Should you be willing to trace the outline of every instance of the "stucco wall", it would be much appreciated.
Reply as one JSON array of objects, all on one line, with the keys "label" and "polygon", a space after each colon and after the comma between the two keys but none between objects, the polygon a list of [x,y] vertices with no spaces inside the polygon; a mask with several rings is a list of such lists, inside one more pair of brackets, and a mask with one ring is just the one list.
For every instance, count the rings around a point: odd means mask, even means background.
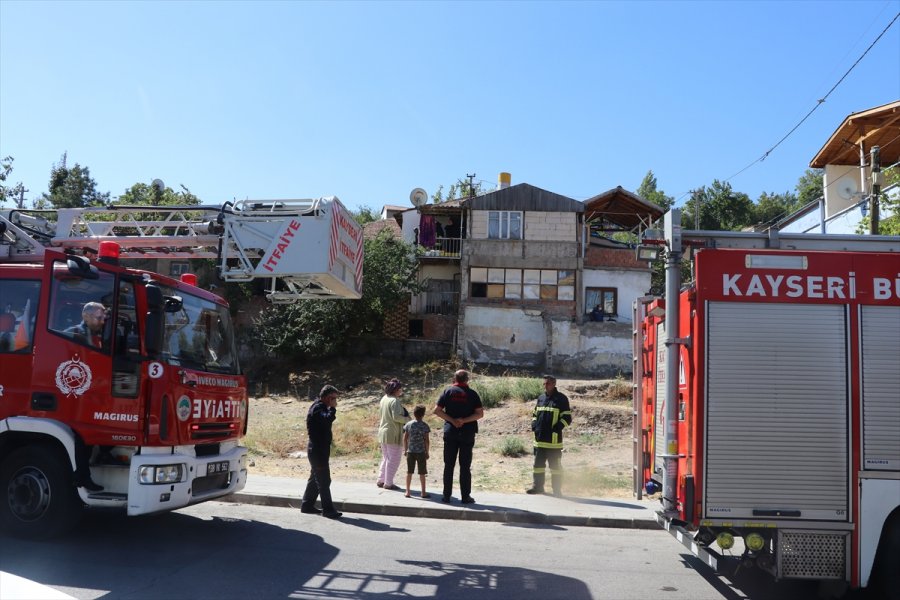
[{"label": "stucco wall", "polygon": [[[584,288],[593,287],[611,287],[617,289],[617,321],[629,323],[632,321],[632,304],[635,299],[646,294],[651,286],[651,275],[649,271],[615,270],[587,269],[583,271],[584,283]],[[581,289],[583,303],[585,290]]]},{"label": "stucco wall", "polygon": [[546,338],[544,322],[540,310],[526,310],[514,308],[499,308],[472,306],[466,306],[464,310],[465,340],[461,347],[464,358],[483,363],[539,368],[545,364]]},{"label": "stucco wall", "polygon": [[625,323],[587,323],[580,325],[569,319],[553,319],[538,310],[466,306],[464,314],[465,341],[459,349],[462,358],[476,363],[512,366],[527,369],[547,369],[559,374],[600,377],[611,377],[632,372],[631,326]]}]

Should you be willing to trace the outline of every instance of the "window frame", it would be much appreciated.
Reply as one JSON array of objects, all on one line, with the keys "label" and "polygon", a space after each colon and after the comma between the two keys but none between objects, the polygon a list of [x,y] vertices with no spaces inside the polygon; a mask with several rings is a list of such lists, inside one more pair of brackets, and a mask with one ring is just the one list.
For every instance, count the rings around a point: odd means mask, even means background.
[{"label": "window frame", "polygon": [[[516,240],[524,240],[524,216],[523,211],[510,211],[488,210],[487,235],[487,239]],[[512,215],[517,215],[518,233],[517,237],[511,236],[512,226]],[[492,232],[492,222],[497,222],[494,226]]]}]

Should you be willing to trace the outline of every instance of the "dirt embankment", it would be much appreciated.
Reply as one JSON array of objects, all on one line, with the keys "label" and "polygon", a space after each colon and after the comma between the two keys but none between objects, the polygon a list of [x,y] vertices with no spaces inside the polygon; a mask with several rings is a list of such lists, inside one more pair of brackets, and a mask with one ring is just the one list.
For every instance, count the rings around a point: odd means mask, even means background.
[{"label": "dirt embankment", "polygon": [[[442,466],[441,421],[430,413],[441,390],[451,381],[454,364],[438,363],[401,365],[381,363],[337,363],[300,371],[272,374],[263,382],[250,387],[259,394],[251,399],[250,428],[246,441],[251,450],[251,473],[296,477],[300,487],[310,471],[305,456],[305,415],[311,399],[326,382],[342,390],[335,427],[335,447],[331,463],[334,480],[375,482],[381,457],[376,438],[377,404],[382,394],[382,383],[396,376],[406,384],[403,402],[408,408],[420,403],[427,406],[426,422],[433,428],[427,485],[432,490],[439,490]],[[621,380],[560,379],[557,387],[569,397],[574,419],[573,426],[567,430],[563,458],[566,494],[625,498],[631,495],[631,383]],[[530,428],[532,400],[514,399],[486,409],[477,438],[473,466],[473,489],[519,492],[530,486],[532,465]],[[495,385],[504,378],[540,377],[538,375],[519,372],[492,372],[474,368],[471,387]],[[396,477],[396,484],[405,485],[405,466]]]}]

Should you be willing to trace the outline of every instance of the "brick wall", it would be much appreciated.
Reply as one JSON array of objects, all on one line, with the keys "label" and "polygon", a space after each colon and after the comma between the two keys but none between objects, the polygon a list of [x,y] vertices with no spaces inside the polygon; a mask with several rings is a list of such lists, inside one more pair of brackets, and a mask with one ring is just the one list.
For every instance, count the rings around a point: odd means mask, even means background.
[{"label": "brick wall", "polygon": [[593,246],[588,247],[584,263],[585,267],[601,267],[633,268],[649,270],[647,261],[640,261],[636,259],[636,254],[634,249],[620,249],[604,248]]}]

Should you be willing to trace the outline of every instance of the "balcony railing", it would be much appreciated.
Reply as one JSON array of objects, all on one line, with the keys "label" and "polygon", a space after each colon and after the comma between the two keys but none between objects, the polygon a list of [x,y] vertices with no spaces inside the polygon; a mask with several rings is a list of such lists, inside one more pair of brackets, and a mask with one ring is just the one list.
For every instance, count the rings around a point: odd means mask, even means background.
[{"label": "balcony railing", "polygon": [[422,257],[433,258],[442,258],[459,259],[461,254],[461,238],[455,238],[437,237],[433,248],[425,248]]},{"label": "balcony railing", "polygon": [[450,315],[454,316],[458,314],[459,304],[459,292],[433,292],[424,292],[419,295],[412,298],[411,305],[411,313],[419,315],[433,314],[440,315]]}]

